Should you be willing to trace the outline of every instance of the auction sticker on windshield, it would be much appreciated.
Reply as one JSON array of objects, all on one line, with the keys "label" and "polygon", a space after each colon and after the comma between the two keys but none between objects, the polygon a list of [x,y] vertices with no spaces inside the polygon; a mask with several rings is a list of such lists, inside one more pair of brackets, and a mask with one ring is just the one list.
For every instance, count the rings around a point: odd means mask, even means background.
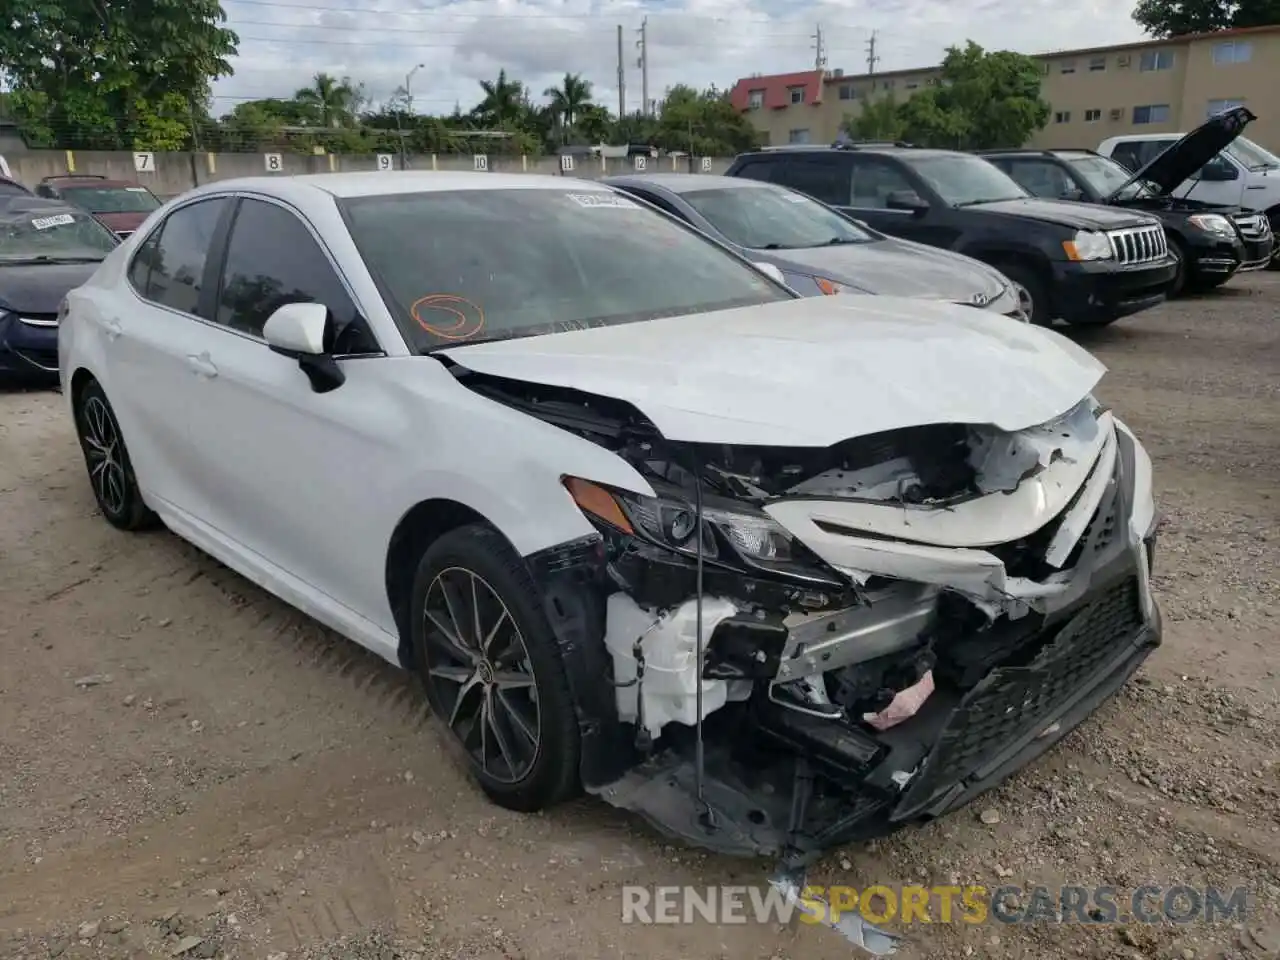
[{"label": "auction sticker on windshield", "polygon": [[63,214],[48,217],[33,219],[30,223],[38,230],[48,229],[57,226],[74,224],[75,221],[73,216],[68,214]]},{"label": "auction sticker on windshield", "polygon": [[627,198],[612,194],[599,193],[601,194],[566,194],[569,198],[581,206],[587,208],[610,208],[637,209],[638,205]]}]

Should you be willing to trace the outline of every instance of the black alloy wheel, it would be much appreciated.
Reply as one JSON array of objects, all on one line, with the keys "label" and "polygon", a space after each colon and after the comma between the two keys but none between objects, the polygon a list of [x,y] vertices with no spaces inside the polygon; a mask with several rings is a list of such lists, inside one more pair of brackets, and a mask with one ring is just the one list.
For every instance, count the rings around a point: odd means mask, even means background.
[{"label": "black alloy wheel", "polygon": [[100,385],[95,381],[89,381],[77,396],[74,411],[78,437],[85,460],[90,482],[98,507],[109,523],[122,530],[135,531],[154,526],[158,518],[146,505],[141,494],[117,418]]}]

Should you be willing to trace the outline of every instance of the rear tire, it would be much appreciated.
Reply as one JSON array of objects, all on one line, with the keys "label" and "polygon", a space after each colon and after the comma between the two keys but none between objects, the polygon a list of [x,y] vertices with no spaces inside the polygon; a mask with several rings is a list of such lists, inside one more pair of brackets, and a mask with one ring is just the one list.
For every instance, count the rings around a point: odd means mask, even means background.
[{"label": "rear tire", "polygon": [[158,517],[144,503],[118,422],[102,388],[96,380],[90,380],[80,392],[75,402],[74,416],[78,437],[97,504],[104,517],[112,525],[124,531],[138,531],[158,526]]},{"label": "rear tire", "polygon": [[1046,326],[1050,325],[1053,319],[1048,288],[1036,270],[1023,264],[1014,262],[998,262],[993,265],[1005,275],[1009,280],[1022,289],[1030,303],[1030,322],[1037,325]]},{"label": "rear tire", "polygon": [[[1276,242],[1280,243],[1280,205],[1266,212],[1271,228],[1272,234],[1278,238]],[[1280,248],[1277,248],[1267,269],[1275,271],[1280,271]]]},{"label": "rear tire", "polygon": [[500,534],[487,524],[473,524],[450,531],[431,544],[420,560],[413,584],[410,629],[415,658],[432,712],[444,724],[446,737],[461,751],[474,778],[493,802],[512,811],[533,812],[547,808],[579,792],[581,743],[577,717],[557,641],[543,611],[543,599],[523,560]]}]

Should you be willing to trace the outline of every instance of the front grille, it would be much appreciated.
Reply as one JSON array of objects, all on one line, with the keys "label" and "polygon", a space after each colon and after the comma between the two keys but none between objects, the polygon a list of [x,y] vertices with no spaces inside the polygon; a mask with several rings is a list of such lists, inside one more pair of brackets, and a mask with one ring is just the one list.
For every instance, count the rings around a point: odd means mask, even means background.
[{"label": "front grille", "polygon": [[1057,633],[1026,666],[999,666],[969,692],[951,716],[921,773],[905,794],[894,816],[909,817],[925,808],[940,791],[974,774],[980,767],[1041,726],[1084,687],[1098,681],[1097,672],[1122,649],[1123,644],[1134,639],[1143,622],[1137,578],[1131,577],[1105,592],[1060,628],[1048,628]]},{"label": "front grille", "polygon": [[1247,240],[1265,240],[1272,234],[1268,218],[1262,214],[1240,214],[1232,217],[1232,219],[1243,238]]},{"label": "front grille", "polygon": [[1165,258],[1168,252],[1167,243],[1163,227],[1158,224],[1153,225],[1109,231],[1107,235],[1115,259],[1119,264],[1127,265],[1156,262]]}]

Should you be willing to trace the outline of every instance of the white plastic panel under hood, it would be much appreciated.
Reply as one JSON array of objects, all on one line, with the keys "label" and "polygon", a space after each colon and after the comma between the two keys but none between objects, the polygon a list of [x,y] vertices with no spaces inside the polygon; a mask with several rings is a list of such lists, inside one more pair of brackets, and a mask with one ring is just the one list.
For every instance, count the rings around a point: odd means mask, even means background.
[{"label": "white plastic panel under hood", "polygon": [[644,413],[669,440],[705,443],[826,447],[848,438],[931,423],[990,424],[1010,433],[1059,417],[1092,391],[1107,369],[1084,350],[1057,333],[969,307],[894,297],[836,297],[800,299],[753,307],[457,347],[442,351],[459,364],[478,373],[568,388],[627,401]]}]

